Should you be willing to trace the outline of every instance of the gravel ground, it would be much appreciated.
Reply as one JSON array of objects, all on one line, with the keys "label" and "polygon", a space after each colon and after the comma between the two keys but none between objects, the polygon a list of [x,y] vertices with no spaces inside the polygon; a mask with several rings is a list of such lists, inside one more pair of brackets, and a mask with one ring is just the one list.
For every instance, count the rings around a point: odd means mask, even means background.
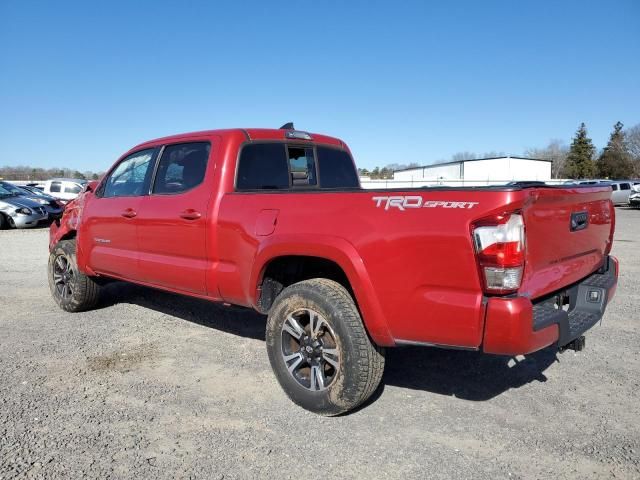
[{"label": "gravel ground", "polygon": [[265,318],[254,313],[120,283],[107,287],[107,297],[96,311],[72,315],[59,310],[50,297],[46,281],[47,229],[0,232],[0,479],[13,478],[266,478],[553,478],[640,478],[640,330],[638,326],[640,262],[640,210],[618,209],[615,252],[623,264],[617,296],[602,324],[589,333],[585,352],[557,354],[551,349],[515,359],[467,352],[409,348],[389,350],[384,385],[367,406],[340,418],[322,418],[295,407],[281,391],[270,370],[264,345]]}]

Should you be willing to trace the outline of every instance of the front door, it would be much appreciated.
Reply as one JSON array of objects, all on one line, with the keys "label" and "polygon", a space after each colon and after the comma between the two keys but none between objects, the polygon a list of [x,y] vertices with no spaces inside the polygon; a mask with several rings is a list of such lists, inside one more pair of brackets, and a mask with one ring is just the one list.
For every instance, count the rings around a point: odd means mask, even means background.
[{"label": "front door", "polygon": [[195,142],[167,145],[161,153],[151,194],[142,200],[137,218],[139,223],[138,236],[140,257],[139,261],[141,280],[150,284],[175,290],[205,295],[207,291],[206,284],[206,276],[208,261],[206,245],[206,231],[209,214],[208,205],[214,189],[211,184],[213,173],[213,162],[209,161],[211,146],[208,141]]},{"label": "front door", "polygon": [[89,266],[97,273],[133,280],[139,280],[138,257],[137,218],[144,196],[148,195],[156,149],[151,148],[139,151],[126,157],[114,168],[95,194],[84,206],[82,226],[82,245],[86,252]]}]

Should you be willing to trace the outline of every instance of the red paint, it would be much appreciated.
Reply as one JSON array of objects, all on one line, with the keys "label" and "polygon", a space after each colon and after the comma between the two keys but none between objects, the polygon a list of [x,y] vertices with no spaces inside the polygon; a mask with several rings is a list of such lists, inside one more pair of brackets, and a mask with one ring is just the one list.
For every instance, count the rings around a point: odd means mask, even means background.
[{"label": "red paint", "polygon": [[[140,197],[98,198],[90,191],[69,204],[59,226],[52,225],[50,246],[77,231],[78,262],[80,270],[217,301],[255,307],[263,273],[270,261],[279,256],[295,255],[320,257],[335,262],[346,273],[370,335],[379,345],[392,346],[399,340],[475,348],[497,353],[528,353],[553,343],[557,338],[557,326],[534,333],[531,328],[531,301],[582,279],[599,268],[607,252],[615,215],[606,187],[551,189],[418,189],[405,191],[328,191],[235,193],[234,180],[239,147],[250,139],[285,141],[284,130],[256,129],[234,129],[179,135],[147,142],[126,153],[154,146],[191,141],[211,141],[211,151],[204,183],[180,195],[148,195]],[[523,280],[517,298],[484,297],[471,235],[472,225],[480,219],[517,211],[523,215],[526,239]],[[421,205],[428,208],[384,209],[385,203],[372,200],[377,196],[412,196],[406,205]],[[577,233],[568,231],[571,212],[589,211],[590,227]],[[298,140],[290,143],[322,143],[346,147],[339,139],[313,134],[313,142]],[[470,209],[458,202],[474,202]]]}]

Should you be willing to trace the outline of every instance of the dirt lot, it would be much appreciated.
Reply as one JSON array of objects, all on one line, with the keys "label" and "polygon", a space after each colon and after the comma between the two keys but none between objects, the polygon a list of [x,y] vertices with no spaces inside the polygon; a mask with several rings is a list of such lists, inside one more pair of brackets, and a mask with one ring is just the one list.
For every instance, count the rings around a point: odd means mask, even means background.
[{"label": "dirt lot", "polygon": [[640,478],[640,288],[640,210],[618,209],[615,252],[623,264],[617,296],[603,322],[588,335],[586,351],[559,355],[552,349],[516,359],[465,352],[412,348],[389,350],[383,387],[368,405],[353,414],[337,418],[321,418],[295,407],[280,390],[270,370],[264,345],[265,319],[255,313],[123,284],[111,284],[99,309],[81,314],[68,314],[58,309],[50,298],[46,282],[47,230],[0,231],[0,477],[71,478],[311,478]]}]

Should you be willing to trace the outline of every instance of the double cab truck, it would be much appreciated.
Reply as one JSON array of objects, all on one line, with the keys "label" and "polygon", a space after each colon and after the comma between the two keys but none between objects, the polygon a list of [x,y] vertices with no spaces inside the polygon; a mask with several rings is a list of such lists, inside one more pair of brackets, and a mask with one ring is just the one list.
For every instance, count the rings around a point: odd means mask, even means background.
[{"label": "double cab truck", "polygon": [[116,279],[212,301],[250,307],[267,316],[266,345],[270,364],[283,390],[297,405],[322,415],[337,415],[359,406],[377,389],[384,371],[384,348],[414,345],[474,350],[503,355],[527,354],[548,347],[581,349],[585,332],[601,319],[616,290],[619,263],[610,253],[614,235],[615,215],[609,186],[524,183],[485,187],[433,187],[402,190],[362,190],[350,150],[341,139],[294,130],[290,123],[281,129],[228,129],[177,135],[142,143],[123,155],[99,182],[90,182],[83,193],[68,205],[62,218],[50,227],[48,280],[53,298],[65,311],[78,312],[95,307],[103,283]]}]

